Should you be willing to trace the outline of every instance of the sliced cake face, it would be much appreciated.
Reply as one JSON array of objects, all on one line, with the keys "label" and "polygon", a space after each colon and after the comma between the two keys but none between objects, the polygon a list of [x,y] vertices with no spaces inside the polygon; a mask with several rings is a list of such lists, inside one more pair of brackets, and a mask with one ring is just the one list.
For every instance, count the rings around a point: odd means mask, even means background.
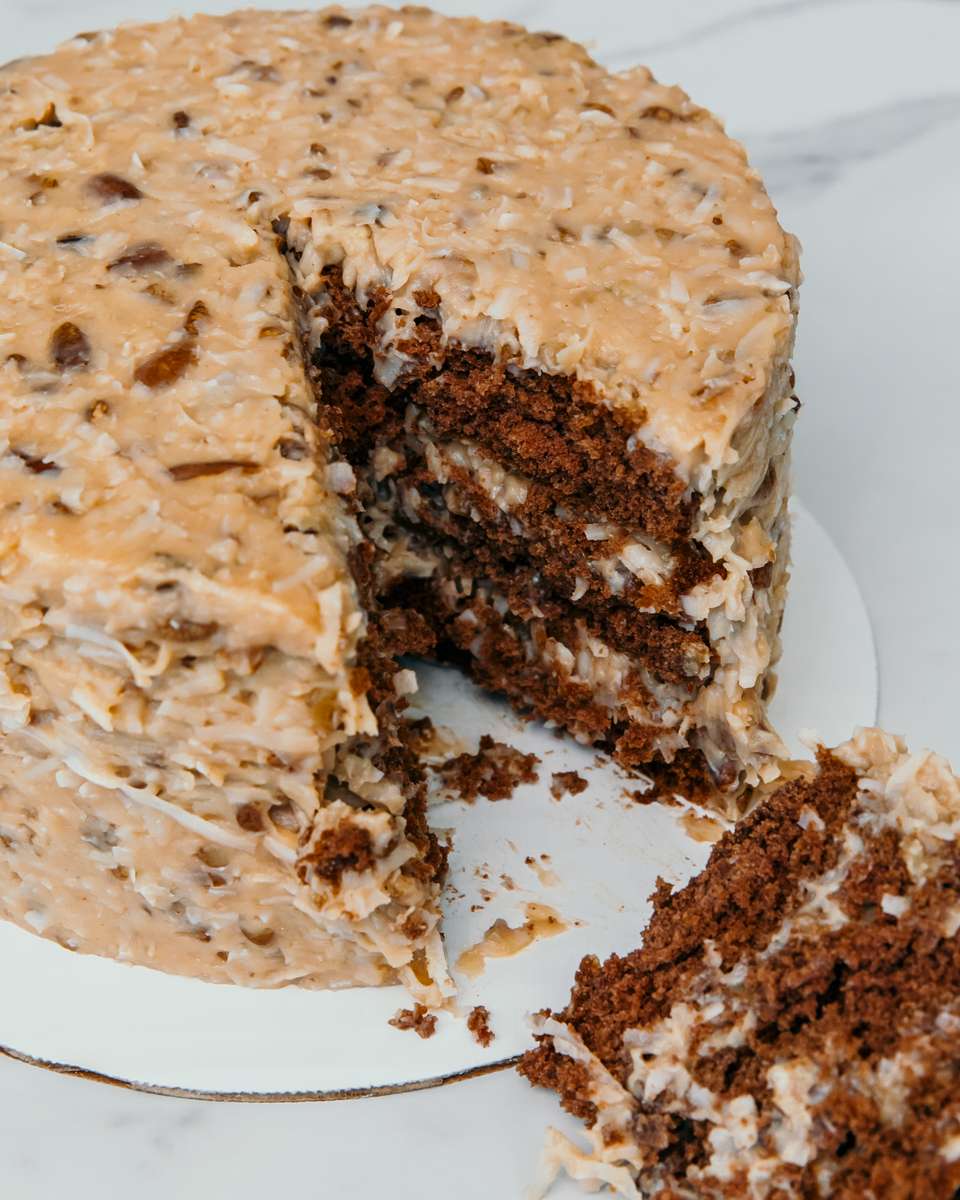
[{"label": "sliced cake face", "polygon": [[329,117],[322,140],[289,188],[296,198],[282,226],[288,254],[304,290],[314,363],[345,450],[360,476],[368,533],[385,557],[380,582],[442,627],[445,644],[485,683],[534,713],[677,785],[728,789],[731,812],[740,786],[774,776],[780,743],[764,721],[786,585],[788,450],[796,406],[789,367],[798,277],[795,249],[743,154],[709,114],[641,70],[612,77],[565,40],[508,26],[444,21],[424,12],[385,15],[375,10],[336,24],[341,66],[329,76],[320,102]]},{"label": "sliced cake face", "polygon": [[960,1186],[960,1050],[960,783],[943,760],[929,753],[910,755],[897,738],[869,729],[835,751],[821,752],[818,771],[781,787],[718,844],[704,872],[679,893],[661,892],[641,949],[624,958],[584,960],[567,1010],[535,1019],[539,1044],[520,1068],[532,1081],[557,1088],[565,1107],[590,1125],[588,1151],[553,1133],[547,1155],[550,1175],[564,1168],[575,1178],[608,1184],[622,1196],[718,1197],[944,1198]]},{"label": "sliced cake face", "polygon": [[445,987],[436,903],[443,856],[429,830],[397,714],[410,681],[393,656],[408,649],[453,655],[520,706],[685,789],[721,784],[733,809],[740,785],[775,775],[778,741],[763,719],[786,579],[786,504],[796,257],[755,174],[712,117],[641,70],[612,77],[565,39],[405,8],[200,17],[77,37],[54,54],[0,69],[0,333],[2,709],[0,867],[5,915],[72,946],[221,979],[347,983],[401,976],[432,1000]]}]

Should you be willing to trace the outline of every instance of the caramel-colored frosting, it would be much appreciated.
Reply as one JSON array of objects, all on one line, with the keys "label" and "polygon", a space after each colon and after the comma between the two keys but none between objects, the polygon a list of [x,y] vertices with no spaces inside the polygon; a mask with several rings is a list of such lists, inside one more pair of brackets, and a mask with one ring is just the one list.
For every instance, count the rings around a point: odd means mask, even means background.
[{"label": "caramel-colored frosting", "polygon": [[[576,374],[634,417],[645,441],[671,455],[686,476],[723,464],[736,430],[766,389],[793,331],[790,294],[797,281],[796,255],[756,174],[716,119],[642,68],[612,75],[563,37],[529,33],[514,25],[443,18],[426,10],[372,8],[351,13],[242,13],[123,28],[74,40],[53,55],[15,64],[4,76],[3,238],[11,268],[44,307],[67,279],[78,292],[69,307],[90,320],[94,367],[129,385],[132,354],[170,336],[177,323],[142,283],[104,289],[104,267],[136,241],[156,238],[177,261],[202,261],[197,244],[220,247],[234,263],[255,263],[268,253],[259,236],[274,215],[286,214],[308,225],[319,260],[342,263],[346,280],[362,294],[384,285],[394,300],[385,320],[385,372],[418,308],[414,292],[434,288],[446,337],[498,349],[525,366]],[[48,326],[20,304],[2,316],[13,350],[36,350]],[[107,205],[88,182],[100,171],[117,173],[144,196]],[[217,337],[246,334],[242,312],[225,305],[216,316]],[[55,237],[74,231],[96,240],[58,248]],[[43,122],[50,105],[60,126]],[[259,355],[245,361],[259,377]]]}]

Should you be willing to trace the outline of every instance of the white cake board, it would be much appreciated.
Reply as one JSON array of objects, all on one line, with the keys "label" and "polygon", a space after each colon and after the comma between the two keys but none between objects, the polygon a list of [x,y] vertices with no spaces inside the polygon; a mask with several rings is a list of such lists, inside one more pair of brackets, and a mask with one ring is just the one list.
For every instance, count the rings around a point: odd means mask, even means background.
[{"label": "white cake board", "polygon": [[[427,1086],[501,1064],[530,1045],[525,1015],[546,1005],[563,1005],[581,955],[634,948],[649,916],[648,898],[659,876],[680,884],[705,863],[711,846],[688,836],[680,822],[683,809],[657,804],[641,805],[622,797],[629,780],[594,754],[535,725],[520,725],[505,705],[481,694],[453,669],[422,670],[420,706],[473,744],[483,732],[541,756],[540,783],[519,787],[509,802],[446,803],[433,808],[433,824],[455,830],[445,928],[449,959],[477,942],[498,916],[519,927],[527,901],[550,905],[570,927],[558,936],[536,942],[515,956],[490,960],[478,979],[459,978],[463,1010],[481,1002],[489,1009],[496,1038],[486,1050],[475,1043],[461,1018],[441,1014],[436,1035],[427,1041],[387,1025],[409,998],[399,987],[320,992],[290,988],[270,991],[208,984],[74,953],[0,921],[0,1049],[41,1065],[171,1094],[252,1100],[330,1098]],[[794,575],[784,632],[785,651],[773,713],[777,727],[800,755],[799,732],[812,729],[828,744],[848,738],[854,726],[875,721],[878,680],[869,621],[856,584],[829,538],[809,514],[795,507]],[[549,794],[551,772],[577,769],[589,782],[588,791],[556,801]],[[545,854],[557,882],[545,882],[523,860]]]}]

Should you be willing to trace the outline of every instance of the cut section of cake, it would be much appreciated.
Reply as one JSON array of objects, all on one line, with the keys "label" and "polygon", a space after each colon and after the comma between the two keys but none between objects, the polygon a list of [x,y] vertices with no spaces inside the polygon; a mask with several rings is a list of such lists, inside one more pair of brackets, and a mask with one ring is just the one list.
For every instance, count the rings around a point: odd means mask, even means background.
[{"label": "cut section of cake", "polygon": [[2,622],[0,900],[4,915],[67,946],[222,981],[325,986],[405,980],[422,1002],[438,1002],[448,987],[438,926],[444,853],[425,822],[423,785],[401,714],[415,680],[399,654],[452,657],[519,706],[674,787],[719,789],[717,804],[735,812],[744,787],[776,775],[779,741],[764,718],[784,594],[797,259],[757,176],[714,118],[640,69],[613,76],[566,39],[506,24],[446,19],[419,8],[206,16],[80,35],[53,54],[0,69],[0,618]]},{"label": "cut section of cake", "polygon": [[[323,101],[335,113],[315,158],[323,188],[307,173],[287,185],[294,199],[278,228],[302,294],[310,360],[339,445],[358,475],[363,530],[377,551],[376,589],[396,606],[426,614],[440,634],[438,653],[462,663],[480,683],[509,697],[519,707],[613,753],[622,764],[707,797],[735,814],[743,787],[775,776],[781,743],[765,721],[787,578],[788,445],[797,405],[790,366],[798,277],[795,242],[781,230],[759,178],[713,116],[640,70],[612,76],[566,40],[506,25],[446,27],[442,60],[423,70],[436,18],[413,16],[357,87],[365,116],[343,118],[332,93]],[[365,17],[342,33],[354,67],[372,65]]]},{"label": "cut section of cake", "polygon": [[716,846],[704,871],[679,893],[662,885],[640,950],[604,962],[584,959],[567,1009],[535,1017],[538,1046],[522,1060],[521,1070],[532,1082],[556,1089],[565,1108],[589,1125],[588,1150],[552,1131],[546,1158],[548,1179],[561,1170],[627,1197],[659,1196],[703,1200],[737,1197],[901,1198],[939,1200],[960,1189],[960,1050],[960,782],[943,759],[929,753],[910,755],[899,738],[866,729],[835,750],[819,752],[818,767],[779,787]]}]

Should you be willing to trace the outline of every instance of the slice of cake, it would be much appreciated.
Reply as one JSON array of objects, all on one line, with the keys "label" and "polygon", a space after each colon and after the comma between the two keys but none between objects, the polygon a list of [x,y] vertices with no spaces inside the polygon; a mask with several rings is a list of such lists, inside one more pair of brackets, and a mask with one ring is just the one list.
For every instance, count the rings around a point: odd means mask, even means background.
[{"label": "slice of cake", "polygon": [[425,822],[423,790],[401,714],[416,679],[397,654],[452,656],[519,705],[674,786],[724,789],[719,804],[735,810],[743,786],[776,775],[779,743],[763,717],[786,582],[786,501],[797,258],[756,175],[713,117],[642,70],[612,76],[567,40],[509,25],[445,19],[421,8],[211,16],[81,35],[55,53],[0,70],[0,728],[0,905],[5,916],[69,946],[209,978],[265,985],[407,982],[422,1002],[437,1002],[447,986],[437,922],[444,854]]},{"label": "slice of cake", "polygon": [[960,1185],[960,782],[943,759],[929,753],[910,755],[899,738],[867,729],[834,751],[820,751],[817,769],[781,786],[717,845],[705,870],[679,893],[662,886],[640,950],[605,962],[584,959],[567,1009],[535,1018],[539,1047],[524,1058],[520,1069],[533,1082],[557,1089],[564,1106],[590,1126],[587,1152],[553,1132],[547,1154],[548,1178],[564,1168],[576,1179],[606,1184],[623,1197],[808,1197],[947,1200]]}]

